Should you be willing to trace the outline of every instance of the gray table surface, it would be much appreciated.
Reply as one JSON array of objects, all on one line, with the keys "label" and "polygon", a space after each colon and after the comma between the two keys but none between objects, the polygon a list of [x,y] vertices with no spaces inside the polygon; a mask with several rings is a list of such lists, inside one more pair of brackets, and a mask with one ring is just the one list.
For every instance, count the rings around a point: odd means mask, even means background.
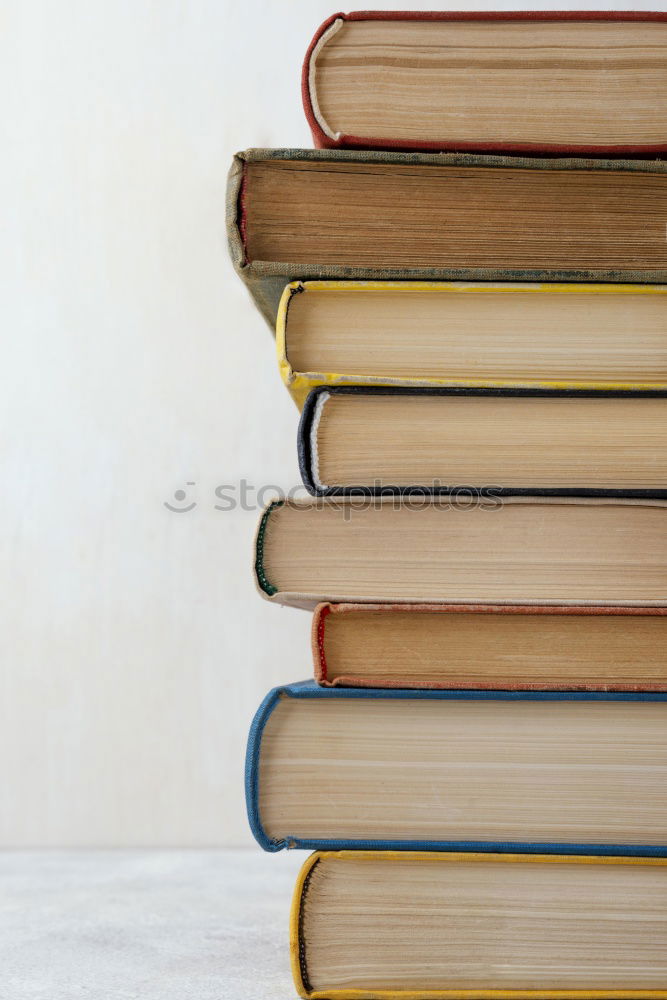
[{"label": "gray table surface", "polygon": [[0,999],[5,1000],[225,1000],[290,1000],[296,997],[289,968],[288,916],[295,875],[307,854],[299,852],[270,855],[251,849],[243,851],[190,850],[74,851],[59,852],[19,851],[0,853]]}]

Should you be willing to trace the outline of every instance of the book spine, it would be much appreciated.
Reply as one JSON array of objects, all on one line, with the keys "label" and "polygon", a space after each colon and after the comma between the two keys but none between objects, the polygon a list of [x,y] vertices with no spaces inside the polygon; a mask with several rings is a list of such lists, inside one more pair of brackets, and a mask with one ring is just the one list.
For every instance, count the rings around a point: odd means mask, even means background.
[{"label": "book spine", "polygon": [[248,820],[253,835],[262,849],[268,852],[277,852],[286,846],[285,841],[274,841],[267,835],[262,826],[259,811],[259,798],[258,794],[259,778],[259,763],[263,730],[272,712],[283,693],[283,689],[275,688],[268,693],[256,713],[251,724],[248,737],[245,762],[245,795]]},{"label": "book spine", "polygon": [[290,305],[296,295],[305,293],[306,287],[302,281],[292,281],[284,287],[277,309],[275,334],[276,338],[276,353],[279,371],[282,380],[299,410],[301,410],[309,392],[314,386],[312,378],[295,372],[292,367],[287,355],[287,326]]},{"label": "book spine", "polygon": [[342,13],[336,13],[327,18],[320,26],[313,37],[305,55],[302,67],[301,80],[301,92],[304,111],[313,139],[316,148],[335,148],[340,144],[325,134],[317,118],[313,104],[311,74],[314,74],[314,57],[324,41],[324,37],[327,33],[337,22],[346,20],[349,16]]},{"label": "book spine", "polygon": [[341,683],[341,679],[337,679],[332,683],[328,678],[324,644],[326,621],[330,614],[336,610],[336,606],[329,603],[322,603],[316,607],[313,616],[311,632],[311,644],[314,667],[314,680],[321,686],[333,686],[337,683]]},{"label": "book spine", "polygon": [[316,852],[309,856],[299,871],[293,894],[290,915],[290,956],[292,973],[295,986],[300,997],[307,998],[312,995],[312,988],[309,979],[306,957],[306,950],[303,930],[304,904],[305,899],[313,872],[322,858],[321,854]]},{"label": "book spine", "polygon": [[246,182],[246,154],[240,153],[234,156],[228,175],[226,191],[226,232],[230,257],[235,270],[247,288],[256,306],[273,333],[280,301],[286,282],[282,266],[275,267],[256,265],[248,259],[246,251],[246,216],[245,211],[247,187]]},{"label": "book spine", "polygon": [[278,592],[276,587],[267,578],[264,565],[264,545],[266,532],[269,519],[273,511],[283,505],[283,501],[277,500],[269,503],[264,510],[259,520],[254,543],[254,570],[256,583],[261,594],[269,598],[274,597]]}]

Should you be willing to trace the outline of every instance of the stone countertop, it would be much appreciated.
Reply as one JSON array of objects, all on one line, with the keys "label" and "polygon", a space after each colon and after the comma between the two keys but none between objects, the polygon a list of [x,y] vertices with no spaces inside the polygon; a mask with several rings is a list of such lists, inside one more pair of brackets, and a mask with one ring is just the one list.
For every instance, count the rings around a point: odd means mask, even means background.
[{"label": "stone countertop", "polygon": [[293,1000],[296,996],[289,967],[288,920],[293,884],[306,852],[267,854],[257,850],[147,850],[41,851],[0,852],[0,1000]]}]

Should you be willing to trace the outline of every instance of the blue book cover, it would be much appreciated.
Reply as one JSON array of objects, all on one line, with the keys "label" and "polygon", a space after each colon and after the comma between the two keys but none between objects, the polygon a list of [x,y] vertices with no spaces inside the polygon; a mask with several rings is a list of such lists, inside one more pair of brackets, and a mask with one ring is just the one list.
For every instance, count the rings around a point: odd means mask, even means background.
[{"label": "blue book cover", "polygon": [[[414,690],[392,689],[324,688],[310,680],[273,688],[260,706],[251,725],[247,749],[245,776],[247,811],[252,832],[263,850],[274,852],[286,848],[298,848],[312,850],[420,850],[542,854],[615,855],[652,857],[667,856],[667,838],[660,838],[662,843],[623,843],[616,842],[590,843],[556,842],[552,839],[524,841],[520,840],[454,839],[394,839],[388,834],[377,839],[334,838],[294,835],[287,829],[279,836],[270,836],[264,828],[260,807],[260,762],[263,734],[267,723],[283,699],[307,700],[314,699],[346,699],[355,700],[396,699],[409,701],[496,702],[499,710],[508,702],[559,702],[600,703],[627,702],[664,703],[664,720],[658,720],[658,732],[665,732],[662,744],[663,757],[653,761],[651,770],[657,769],[656,782],[661,771],[667,774],[667,693],[659,693],[465,690]],[[332,797],[332,826],[336,819],[336,805]],[[441,798],[445,789],[434,788],[434,796]],[[609,738],[614,741],[614,732],[609,732]],[[322,781],[326,783],[326,774],[322,774]],[[385,794],[392,795],[389,786]]]}]

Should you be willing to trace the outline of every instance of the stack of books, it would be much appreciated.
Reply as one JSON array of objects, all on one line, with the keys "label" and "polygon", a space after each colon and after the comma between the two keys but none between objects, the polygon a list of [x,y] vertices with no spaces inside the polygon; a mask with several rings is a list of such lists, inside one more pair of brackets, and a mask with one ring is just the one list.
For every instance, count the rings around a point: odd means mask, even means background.
[{"label": "stack of books", "polygon": [[254,834],[264,849],[311,848],[294,893],[291,938],[294,979],[301,997],[356,1000],[387,998],[667,998],[667,212],[667,13],[470,14],[365,12],[332,17],[316,34],[303,67],[303,96],[318,150],[251,150],[235,157],[229,184],[229,240],[235,266],[276,335],[280,372],[301,410],[297,453],[310,500],[277,500],[260,517],[254,568],[259,589],[268,600],[313,610],[314,679],[271,691],[253,721],[247,756],[247,809]]}]

